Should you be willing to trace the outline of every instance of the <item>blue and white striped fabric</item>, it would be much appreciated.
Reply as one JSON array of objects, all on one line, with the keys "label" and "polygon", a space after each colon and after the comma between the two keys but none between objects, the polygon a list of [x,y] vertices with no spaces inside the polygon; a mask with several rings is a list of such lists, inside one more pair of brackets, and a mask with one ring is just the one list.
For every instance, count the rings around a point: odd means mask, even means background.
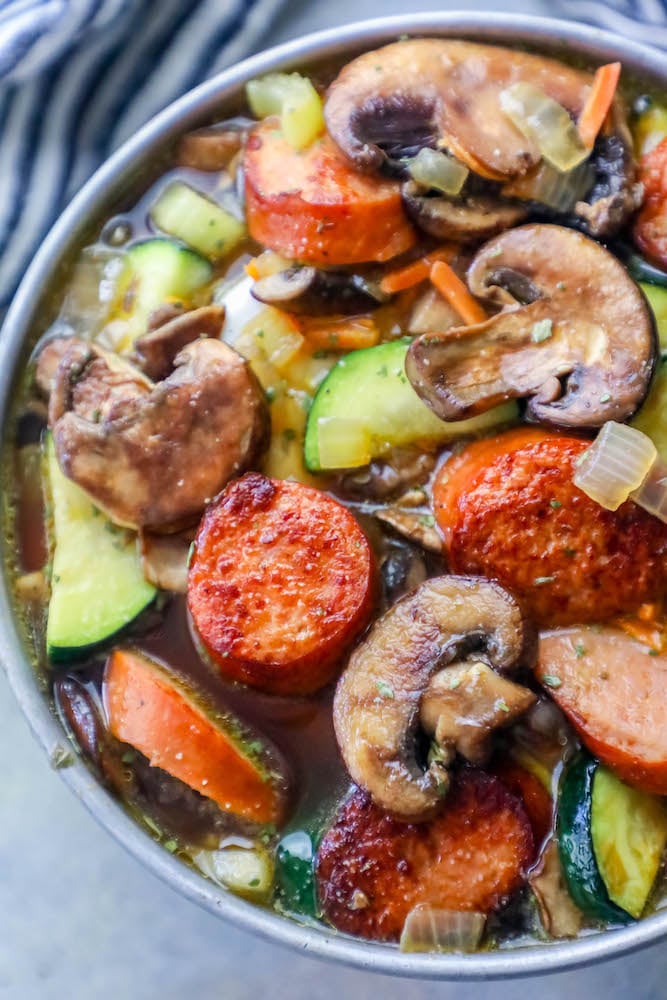
[{"label": "blue and white striped fabric", "polygon": [[[285,6],[287,14],[305,5],[288,0],[0,0],[0,317],[40,241],[64,206],[103,159],[151,116],[189,88],[257,48],[278,9]],[[529,0],[514,7],[584,21],[612,29],[626,37],[667,47],[667,0]],[[386,12],[380,0],[375,4],[361,3],[358,16],[369,16]],[[443,0],[440,8],[468,6],[460,2]]]}]

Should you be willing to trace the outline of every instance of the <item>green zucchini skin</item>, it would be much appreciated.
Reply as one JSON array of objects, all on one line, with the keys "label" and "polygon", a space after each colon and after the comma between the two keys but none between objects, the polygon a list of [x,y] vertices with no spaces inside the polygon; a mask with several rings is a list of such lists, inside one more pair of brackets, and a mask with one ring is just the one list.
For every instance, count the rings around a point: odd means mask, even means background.
[{"label": "green zucchini skin", "polygon": [[636,253],[630,252],[625,257],[625,263],[629,273],[636,281],[658,286],[667,287],[667,272],[663,271],[646,261]]},{"label": "green zucchini skin", "polygon": [[53,516],[51,526],[53,558],[46,636],[47,653],[52,662],[80,659],[113,637],[150,605],[157,592],[144,578],[134,538],[112,524],[77,485],[66,478],[59,467],[51,434],[46,439],[46,470]]},{"label": "green zucchini skin", "polygon": [[610,900],[596,863],[591,832],[592,787],[598,762],[582,752],[568,764],[561,781],[559,794],[556,833],[560,861],[569,892],[576,905],[588,916],[596,920],[617,924],[632,923],[633,918]]}]

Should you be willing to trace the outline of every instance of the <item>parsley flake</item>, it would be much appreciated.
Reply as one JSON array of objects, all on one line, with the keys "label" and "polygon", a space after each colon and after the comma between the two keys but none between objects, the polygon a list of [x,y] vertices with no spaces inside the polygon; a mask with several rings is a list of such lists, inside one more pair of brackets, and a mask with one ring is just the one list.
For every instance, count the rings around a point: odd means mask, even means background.
[{"label": "parsley flake", "polygon": [[562,503],[558,500],[552,499],[550,502],[550,506],[554,509],[558,509],[562,507]]},{"label": "parsley flake", "polygon": [[539,586],[547,584],[554,582],[555,578],[554,576],[541,576],[543,577],[538,577],[534,579],[534,585]]},{"label": "parsley flake", "polygon": [[554,688],[558,688],[563,684],[560,678],[554,675],[545,674],[542,678],[542,682],[549,687]]},{"label": "parsley flake", "polygon": [[163,845],[165,849],[171,853],[175,853],[178,848],[177,840],[170,839],[170,840],[165,841]]},{"label": "parsley flake", "polygon": [[601,403],[605,403],[610,401],[611,399],[611,394],[608,392],[604,392],[599,398],[599,402]]},{"label": "parsley flake", "polygon": [[395,699],[395,694],[393,690],[386,682],[380,680],[376,682],[376,686],[379,693],[384,697],[391,699]]},{"label": "parsley flake", "polygon": [[584,645],[579,642],[574,644],[574,651],[577,658],[580,658],[584,656],[586,651]]},{"label": "parsley flake", "polygon": [[535,343],[540,343],[551,338],[553,331],[553,321],[548,318],[537,321],[533,324],[531,336],[531,340]]}]

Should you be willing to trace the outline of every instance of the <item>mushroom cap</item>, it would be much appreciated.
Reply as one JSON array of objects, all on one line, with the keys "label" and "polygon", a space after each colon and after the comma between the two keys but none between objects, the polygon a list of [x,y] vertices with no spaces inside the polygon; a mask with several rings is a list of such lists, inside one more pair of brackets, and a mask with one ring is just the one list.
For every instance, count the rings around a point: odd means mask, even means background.
[{"label": "mushroom cap", "polygon": [[475,196],[453,199],[446,196],[432,196],[427,194],[413,181],[407,181],[402,188],[403,201],[408,215],[420,229],[435,238],[465,242],[481,241],[522,221],[528,214],[527,207],[488,195]]},{"label": "mushroom cap", "polygon": [[518,81],[530,82],[566,108],[575,118],[581,112],[592,82],[592,75],[549,58],[500,47],[447,39],[424,38],[403,40],[363,54],[346,65],[329,88],[325,105],[325,118],[329,135],[359,169],[377,170],[387,158],[387,151],[405,155],[405,150],[442,144],[479,175],[496,181],[526,174],[542,157],[535,144],[520,133],[500,108],[500,92]]},{"label": "mushroom cap", "polygon": [[511,293],[522,295],[528,304],[508,307],[484,323],[440,333],[426,333],[412,343],[406,359],[406,373],[421,398],[444,420],[457,420],[478,414],[507,399],[528,398],[528,418],[559,428],[596,429],[608,420],[625,421],[640,407],[648,391],[658,358],[658,344],[653,315],[642,293],[622,265],[609,251],[579,232],[555,225],[533,224],[511,230],[490,241],[478,252],[468,271],[468,288],[478,297],[496,303],[516,302]]},{"label": "mushroom cap", "polygon": [[175,359],[175,370],[164,380],[154,385],[131,366],[91,345],[74,344],[59,363],[49,414],[58,461],[65,475],[81,486],[114,522],[133,528],[175,529],[194,520],[228,480],[248,466],[265,442],[269,416],[264,394],[244,360],[229,346],[217,340],[199,339],[185,347]]},{"label": "mushroom cap", "polygon": [[291,313],[315,316],[337,314],[358,314],[377,308],[390,297],[381,292],[379,283],[374,284],[361,276],[345,272],[324,270],[311,266],[293,266],[255,281],[251,289],[252,296],[260,301]]},{"label": "mushroom cap", "polygon": [[448,781],[442,766],[435,761],[425,769],[418,762],[416,741],[422,698],[434,673],[448,664],[470,655],[474,661],[481,661],[506,672],[524,661],[532,644],[518,605],[512,596],[495,583],[482,578],[445,576],[430,579],[400,600],[378,620],[365,640],[357,647],[339,681],[334,700],[334,726],[341,754],[354,781],[369,792],[376,803],[398,817],[413,820],[426,818],[437,810]]}]

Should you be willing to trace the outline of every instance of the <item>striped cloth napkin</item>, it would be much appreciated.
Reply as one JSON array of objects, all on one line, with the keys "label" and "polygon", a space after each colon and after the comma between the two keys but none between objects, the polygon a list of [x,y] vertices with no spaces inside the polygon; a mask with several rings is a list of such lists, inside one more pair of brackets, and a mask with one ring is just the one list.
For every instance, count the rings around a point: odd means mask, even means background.
[{"label": "striped cloth napkin", "polygon": [[[0,0],[0,317],[6,307],[39,242],[75,192],[106,157],[150,117],[188,89],[246,55],[257,46],[280,7],[292,12],[291,0]],[[667,0],[549,0],[548,14],[598,24],[626,37],[667,47]],[[544,13],[544,3],[527,1],[514,7]],[[379,0],[376,9],[364,7],[359,16],[384,13]],[[455,0],[442,3],[441,9],[466,6]]]}]

